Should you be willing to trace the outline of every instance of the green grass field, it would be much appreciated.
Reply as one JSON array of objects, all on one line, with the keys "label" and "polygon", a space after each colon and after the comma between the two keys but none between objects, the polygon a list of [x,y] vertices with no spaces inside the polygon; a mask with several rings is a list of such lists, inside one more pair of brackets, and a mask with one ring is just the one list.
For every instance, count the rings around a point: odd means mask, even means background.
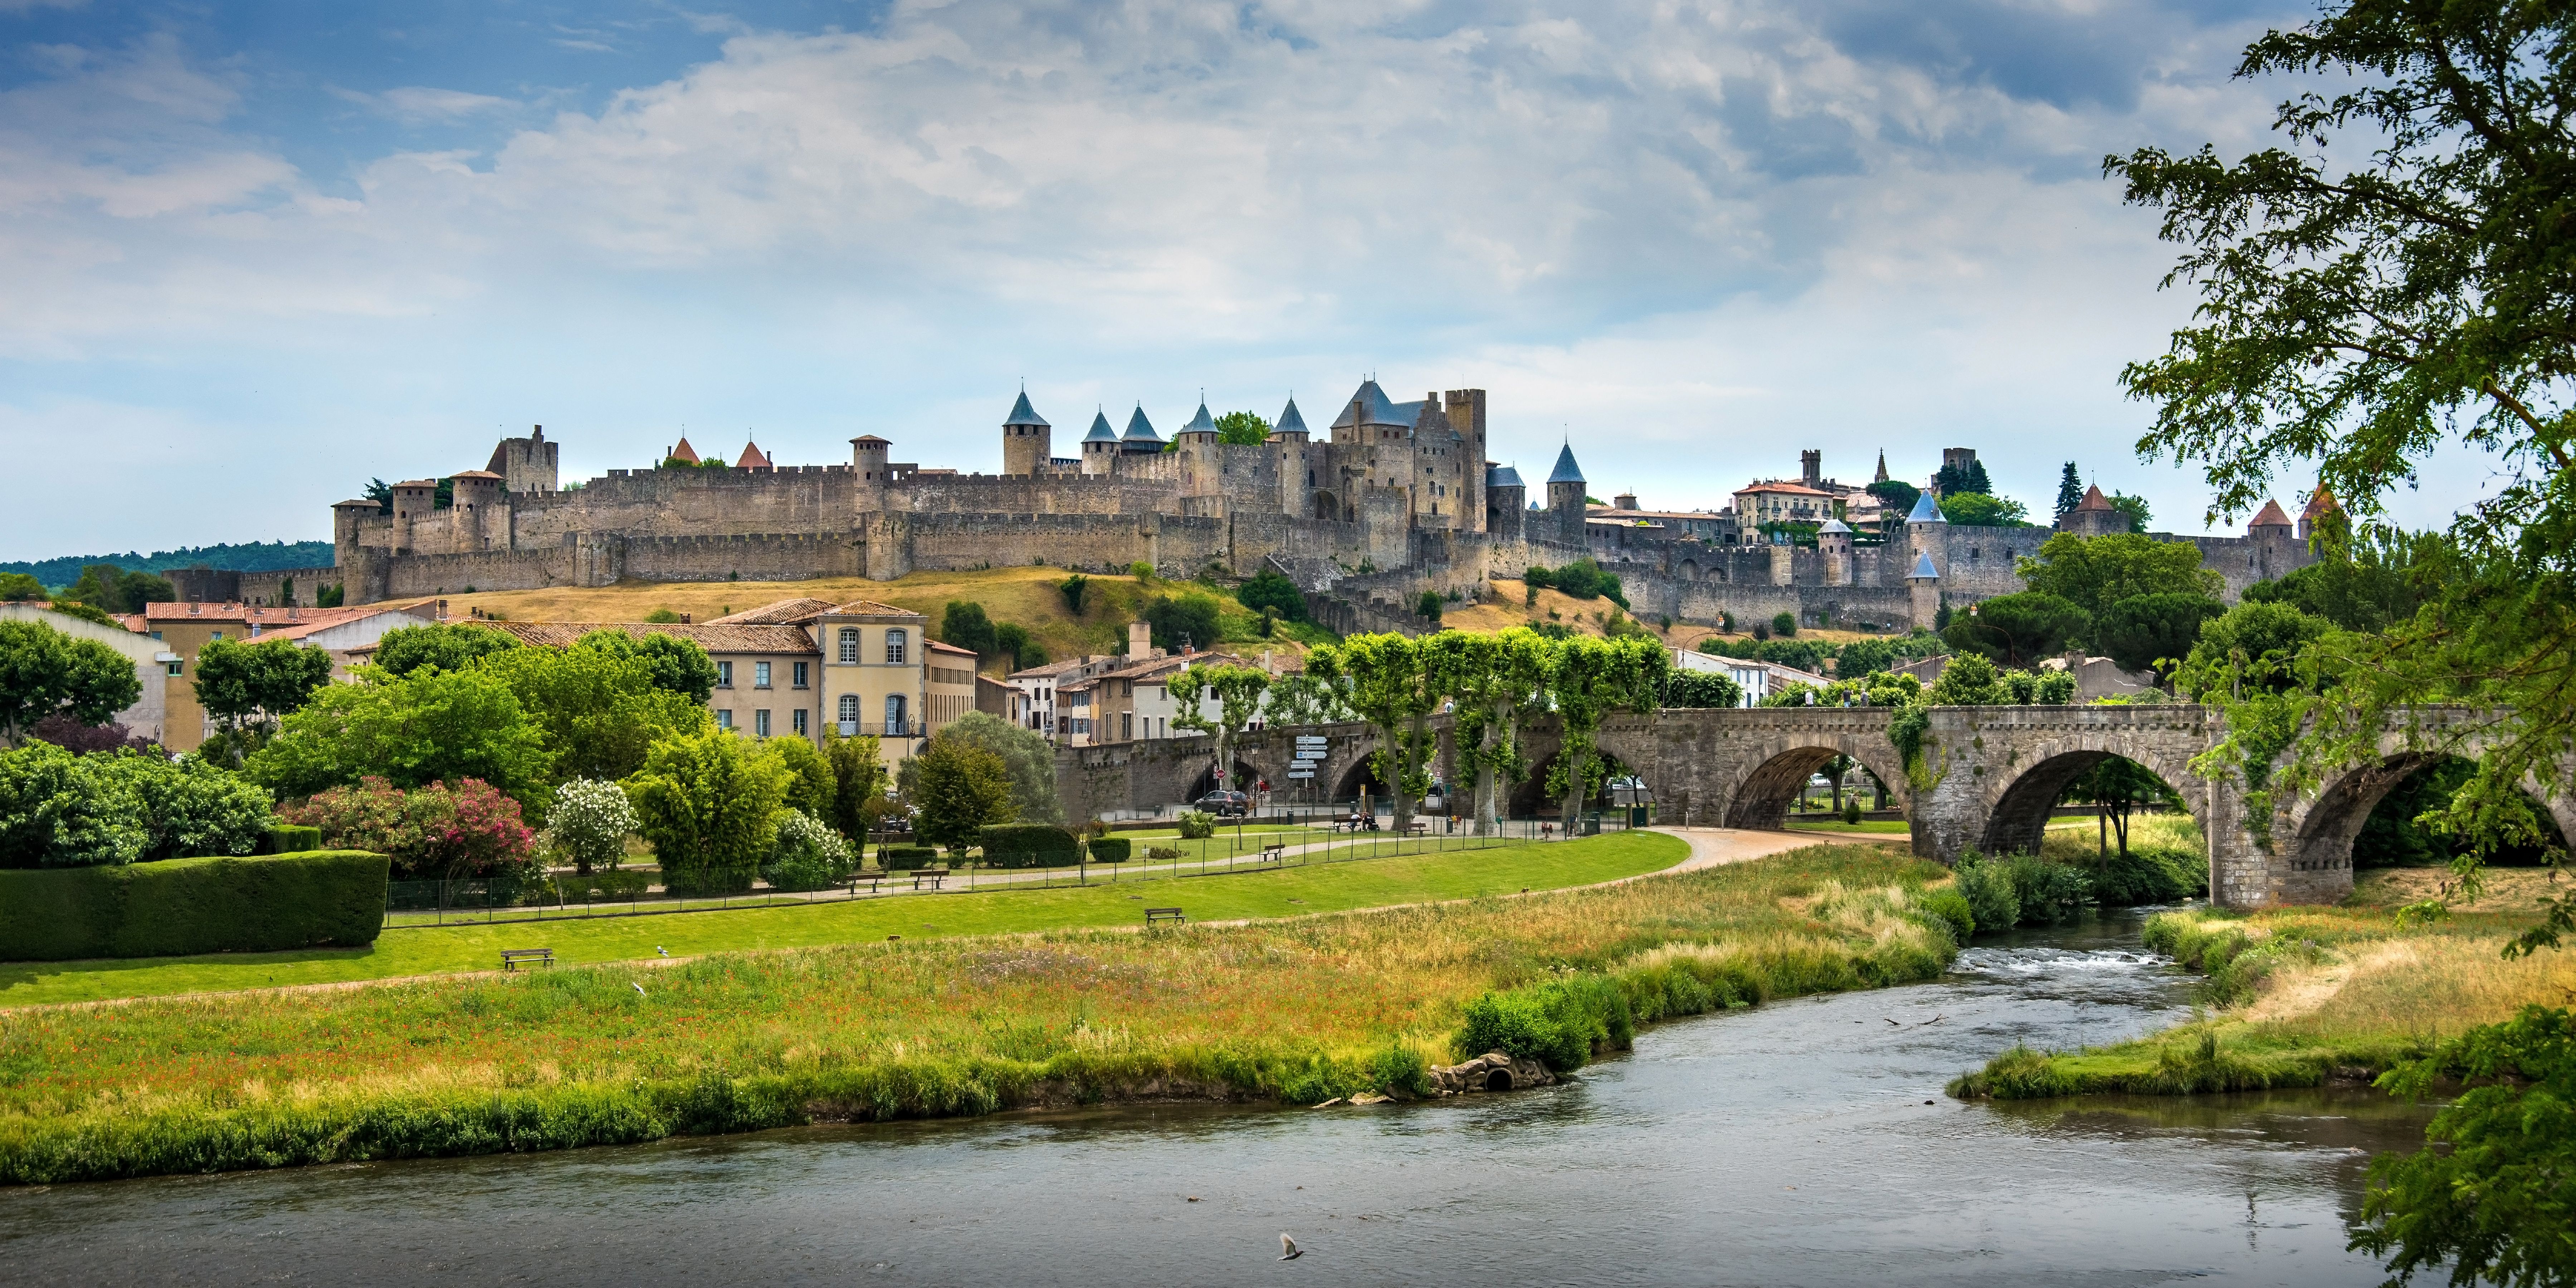
[{"label": "green grass field", "polygon": [[391,929],[367,949],[0,965],[0,1007],[316,984],[494,969],[503,948],[551,947],[560,964],[586,964],[657,957],[657,945],[680,957],[741,950],[1060,929],[1141,925],[1145,906],[1179,906],[1195,921],[1274,917],[1583,885],[1668,868],[1688,855],[1685,843],[1668,835],[1636,831],[1562,843],[1210,876],[1028,891],[955,892],[767,908],[510,924]]}]

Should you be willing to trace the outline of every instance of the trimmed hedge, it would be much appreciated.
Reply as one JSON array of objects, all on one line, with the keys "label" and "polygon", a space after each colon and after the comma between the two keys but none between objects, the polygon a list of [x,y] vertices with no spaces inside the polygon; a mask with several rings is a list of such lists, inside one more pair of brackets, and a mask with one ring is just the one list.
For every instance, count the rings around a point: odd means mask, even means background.
[{"label": "trimmed hedge", "polygon": [[323,848],[322,830],[317,826],[295,824],[272,820],[257,853],[273,855],[317,851]]},{"label": "trimmed hedge", "polygon": [[0,960],[41,961],[293,950],[321,946],[356,947],[373,943],[382,930],[390,866],[385,856],[359,851],[308,851],[279,856],[186,858],[128,865],[60,869],[0,870]]},{"label": "trimmed hedge", "polygon": [[937,864],[938,847],[922,845],[881,845],[878,854],[880,865],[887,870],[912,870]]},{"label": "trimmed hedge", "polygon": [[1018,868],[1068,866],[1081,862],[1079,840],[1066,828],[1045,824],[999,824],[980,827],[979,841],[986,864],[999,868]]},{"label": "trimmed hedge", "polygon": [[1089,853],[1091,861],[1106,863],[1120,863],[1128,860],[1131,853],[1132,842],[1129,838],[1101,837],[1089,841]]}]

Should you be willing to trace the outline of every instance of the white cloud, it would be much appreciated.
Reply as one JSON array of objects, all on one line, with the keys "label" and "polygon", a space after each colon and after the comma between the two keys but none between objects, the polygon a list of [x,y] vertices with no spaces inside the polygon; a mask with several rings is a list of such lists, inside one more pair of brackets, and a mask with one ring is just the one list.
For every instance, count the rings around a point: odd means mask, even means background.
[{"label": "white cloud", "polygon": [[505,112],[521,106],[516,100],[501,97],[433,87],[410,86],[394,88],[375,93],[339,88],[330,90],[335,96],[396,119],[411,123],[452,121],[490,113]]}]

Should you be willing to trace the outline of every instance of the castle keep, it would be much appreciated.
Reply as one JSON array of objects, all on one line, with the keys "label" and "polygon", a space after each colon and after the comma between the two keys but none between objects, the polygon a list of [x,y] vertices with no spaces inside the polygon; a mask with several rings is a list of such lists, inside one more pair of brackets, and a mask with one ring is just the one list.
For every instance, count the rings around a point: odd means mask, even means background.
[{"label": "castle keep", "polygon": [[[1569,441],[1537,495],[1488,453],[1486,391],[1464,388],[1397,403],[1369,379],[1339,406],[1319,439],[1292,398],[1263,443],[1225,443],[1205,404],[1166,441],[1139,405],[1118,428],[1103,410],[1060,456],[1055,429],[1021,393],[1001,425],[1004,472],[986,476],[892,460],[893,442],[871,434],[853,439],[847,464],[781,466],[750,444],[730,468],[702,468],[684,439],[664,464],[559,487],[557,446],[540,428],[498,444],[485,468],[436,479],[394,484],[389,504],[357,499],[334,506],[335,567],[279,574],[293,580],[338,582],[348,604],[477,590],[606,585],[621,581],[783,580],[1032,564],[1119,571],[1141,561],[1172,577],[1278,569],[1318,599],[1319,614],[1336,629],[1422,629],[1409,607],[1424,590],[1473,600],[1491,578],[1590,556],[1621,576],[1637,615],[1715,624],[1725,612],[1750,621],[1788,610],[1809,624],[1927,625],[1942,603],[1961,604],[2021,589],[2013,564],[2048,534],[2044,529],[1952,527],[1928,504],[1902,525],[1858,533],[1830,519],[1810,545],[1770,544],[1726,513],[1665,516],[1593,506]],[[2303,537],[2273,505],[2239,538],[2191,538],[2235,591],[2308,561]]]}]

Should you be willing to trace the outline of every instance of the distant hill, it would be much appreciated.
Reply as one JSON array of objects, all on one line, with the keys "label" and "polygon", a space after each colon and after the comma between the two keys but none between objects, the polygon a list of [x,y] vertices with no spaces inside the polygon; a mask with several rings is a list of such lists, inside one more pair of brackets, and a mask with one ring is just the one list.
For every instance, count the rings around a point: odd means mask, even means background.
[{"label": "distant hill", "polygon": [[199,566],[244,571],[263,571],[331,565],[336,555],[333,543],[326,541],[216,544],[143,555],[137,552],[61,557],[38,561],[0,562],[0,572],[30,573],[48,587],[60,588],[77,581],[84,566],[95,563],[112,563],[125,570],[159,573],[173,569]]}]

